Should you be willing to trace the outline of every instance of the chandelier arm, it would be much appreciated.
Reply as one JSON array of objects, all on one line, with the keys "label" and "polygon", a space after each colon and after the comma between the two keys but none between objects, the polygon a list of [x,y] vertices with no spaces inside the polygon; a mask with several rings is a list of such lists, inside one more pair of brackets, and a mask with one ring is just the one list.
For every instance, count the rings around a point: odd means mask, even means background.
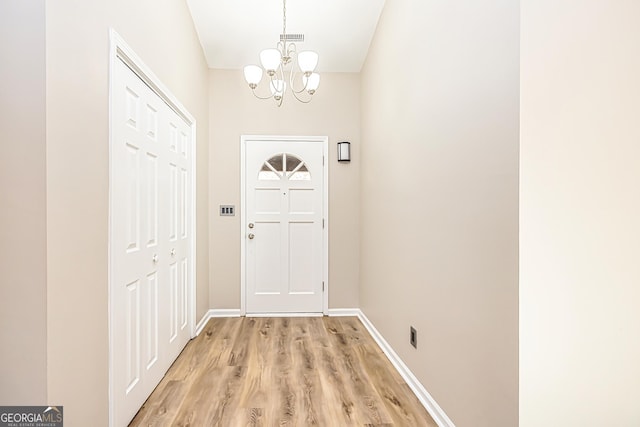
[{"label": "chandelier arm", "polygon": [[293,83],[294,81],[294,67],[295,63],[290,70],[289,75],[289,80],[291,91],[294,93],[296,93]]},{"label": "chandelier arm", "polygon": [[299,97],[298,96],[295,91],[292,90],[292,93],[296,100],[297,100],[302,103],[306,104],[311,102],[312,98],[310,96],[309,99],[305,101],[305,100]]},{"label": "chandelier arm", "polygon": [[273,98],[274,95],[273,94],[269,96],[264,97],[257,94],[255,89],[252,89],[252,92],[255,97],[259,99],[264,100]]},{"label": "chandelier arm", "polygon": [[290,72],[290,85],[292,92],[292,93],[299,94],[305,92],[307,89],[308,83],[308,79],[307,81],[304,85],[302,89],[298,90],[295,90],[294,85],[295,76],[299,73],[294,73],[293,68]]},{"label": "chandelier arm", "polygon": [[[275,94],[275,93],[270,94],[272,95],[266,96],[261,96],[257,94],[255,88],[252,88],[252,92],[255,97],[261,100],[265,100],[274,98]],[[273,76],[271,76],[268,85],[269,88],[271,88],[273,80],[274,80]]]},{"label": "chandelier arm", "polygon": [[[282,105],[284,97],[286,90],[286,82],[284,79],[284,72],[282,62],[281,62],[278,69],[274,75],[270,76],[270,80],[269,85],[272,92],[272,98],[276,101],[278,108]],[[276,96],[278,92],[278,88],[274,81],[281,80],[283,86],[281,90],[279,100],[277,96]]]},{"label": "chandelier arm", "polygon": [[284,69],[286,64],[282,61],[280,63],[279,70],[280,74],[279,77],[283,82],[286,81],[285,78],[285,69]]},{"label": "chandelier arm", "polygon": [[286,50],[287,57],[288,56],[296,59],[293,61],[297,63],[297,48],[296,44],[292,42],[293,43],[289,43],[289,46]]}]

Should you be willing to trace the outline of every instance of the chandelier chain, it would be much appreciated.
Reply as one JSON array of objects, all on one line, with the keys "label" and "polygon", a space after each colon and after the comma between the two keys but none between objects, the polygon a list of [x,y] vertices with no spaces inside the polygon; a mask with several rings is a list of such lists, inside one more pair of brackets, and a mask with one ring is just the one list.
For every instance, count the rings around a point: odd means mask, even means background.
[{"label": "chandelier chain", "polygon": [[286,40],[286,0],[283,0],[283,35],[285,38],[285,42]]}]

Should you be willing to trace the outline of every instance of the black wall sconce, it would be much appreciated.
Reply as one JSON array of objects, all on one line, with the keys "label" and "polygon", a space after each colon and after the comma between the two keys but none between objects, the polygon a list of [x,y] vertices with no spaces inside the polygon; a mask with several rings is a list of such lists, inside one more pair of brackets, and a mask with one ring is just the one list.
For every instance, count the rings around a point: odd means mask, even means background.
[{"label": "black wall sconce", "polygon": [[350,142],[339,142],[338,144],[337,142],[338,154],[338,161],[341,162],[350,162],[351,158],[350,157]]}]

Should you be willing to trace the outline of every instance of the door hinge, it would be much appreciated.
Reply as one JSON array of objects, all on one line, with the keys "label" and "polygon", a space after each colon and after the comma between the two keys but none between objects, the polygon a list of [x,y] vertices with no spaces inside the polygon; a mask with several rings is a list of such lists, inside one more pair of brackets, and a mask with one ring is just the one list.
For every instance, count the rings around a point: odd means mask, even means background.
[{"label": "door hinge", "polygon": [[322,157],[323,161],[322,160],[323,167],[325,164],[325,156]]},{"label": "door hinge", "polygon": [[322,222],[322,227],[324,230],[325,226],[325,220],[323,217]]},{"label": "door hinge", "polygon": [[325,283],[323,280],[322,285],[322,290],[324,293],[325,289]]}]

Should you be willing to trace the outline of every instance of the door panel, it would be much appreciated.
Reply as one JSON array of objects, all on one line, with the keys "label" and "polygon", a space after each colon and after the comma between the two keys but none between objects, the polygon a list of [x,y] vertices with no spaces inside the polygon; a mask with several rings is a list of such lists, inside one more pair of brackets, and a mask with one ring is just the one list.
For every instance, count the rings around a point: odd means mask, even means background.
[{"label": "door panel", "polygon": [[178,217],[177,213],[178,207],[178,172],[177,165],[170,163],[169,168],[170,183],[169,188],[169,240],[174,243],[177,239]]},{"label": "door panel", "polygon": [[312,215],[314,212],[314,198],[315,194],[313,189],[306,188],[302,189],[291,188],[289,191],[289,214],[308,214]]},{"label": "door panel", "polygon": [[311,222],[290,222],[289,227],[289,294],[312,294],[315,290],[315,285],[314,280],[318,275],[315,270],[314,235],[314,224]]},{"label": "door panel", "polygon": [[147,185],[147,191],[148,191],[146,199],[147,203],[147,247],[150,248],[157,246],[158,242],[158,215],[159,217],[158,207],[158,156],[152,153],[146,153]]},{"label": "door panel", "polygon": [[177,338],[178,332],[178,266],[176,262],[169,265],[169,320],[170,324],[169,335],[169,341],[172,342]]},{"label": "door panel", "polygon": [[254,203],[255,214],[262,215],[270,214],[279,215],[281,200],[281,194],[279,186],[278,188],[255,188],[254,191],[255,196]]},{"label": "door panel", "polygon": [[255,275],[255,294],[277,294],[281,291],[282,274],[281,267],[282,263],[281,232],[282,227],[280,222],[256,222],[255,233],[261,237],[254,242],[255,253],[254,257]]},{"label": "door panel", "polygon": [[185,256],[180,262],[180,270],[181,274],[180,287],[180,329],[183,333],[187,330],[188,322],[188,275],[189,271],[188,267],[189,265],[188,260]]},{"label": "door panel", "polygon": [[246,242],[245,246],[246,310],[248,314],[287,312],[321,313],[323,306],[323,239],[322,224],[324,191],[323,142],[261,141],[246,141],[245,172],[245,192]]},{"label": "door panel", "polygon": [[146,329],[145,334],[146,339],[145,354],[146,369],[149,371],[158,360],[158,283],[157,271],[147,276],[146,291],[145,301],[146,299],[145,313],[146,317],[145,322]]},{"label": "door panel", "polygon": [[126,391],[128,395],[141,380],[140,369],[139,344],[140,331],[139,304],[139,281],[137,280],[126,285],[126,351]]},{"label": "door panel", "polygon": [[127,237],[127,252],[130,253],[139,250],[140,246],[140,182],[139,178],[140,174],[139,148],[128,142],[125,147],[125,151],[126,161],[125,160],[126,169],[123,173],[126,180],[126,191],[127,193],[125,201],[126,205],[126,223],[125,227],[128,232]]},{"label": "door panel", "polygon": [[179,204],[180,216],[179,221],[180,239],[187,239],[188,235],[187,197],[188,189],[188,174],[187,170],[183,167],[181,167],[180,172],[180,199]]}]

